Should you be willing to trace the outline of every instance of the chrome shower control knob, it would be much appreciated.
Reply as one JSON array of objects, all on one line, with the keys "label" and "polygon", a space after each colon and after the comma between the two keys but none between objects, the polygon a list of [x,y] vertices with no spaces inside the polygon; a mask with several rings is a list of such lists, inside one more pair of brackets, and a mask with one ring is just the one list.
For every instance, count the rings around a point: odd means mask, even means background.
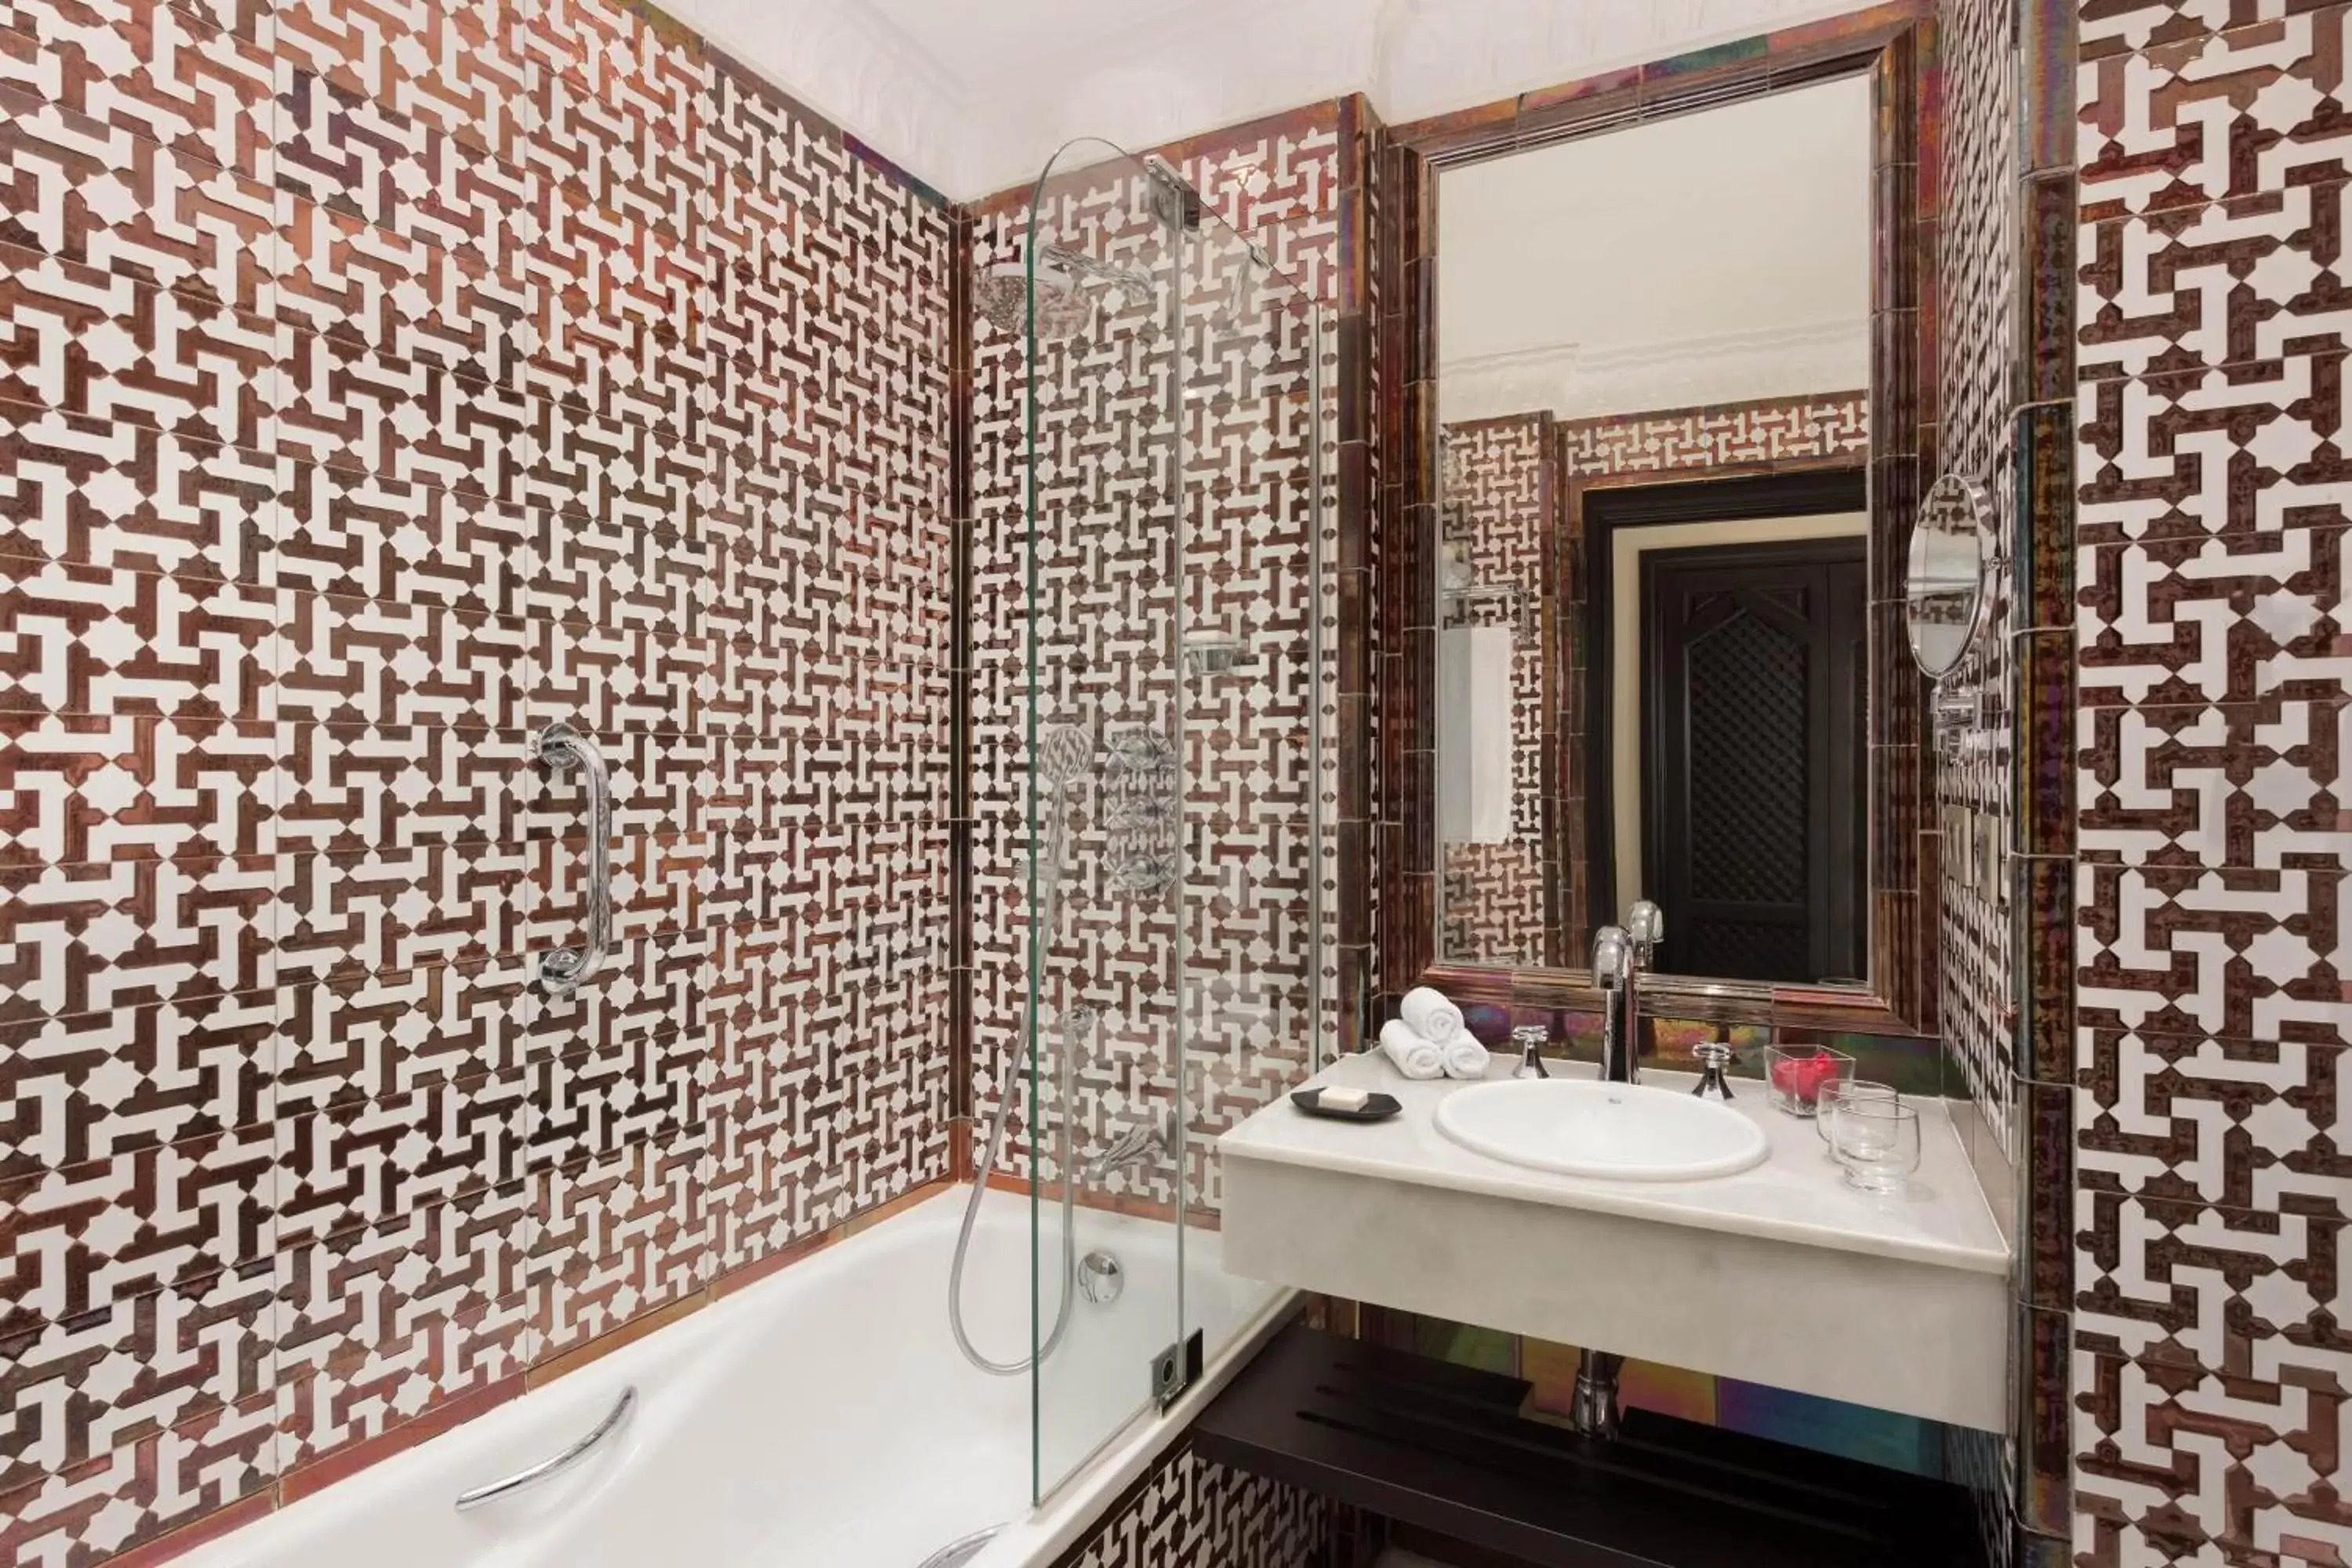
[{"label": "chrome shower control knob", "polygon": [[1124,1268],[1114,1256],[1105,1251],[1097,1250],[1087,1253],[1080,1261],[1077,1273],[1077,1282],[1082,1294],[1091,1302],[1098,1306],[1108,1306],[1116,1300],[1124,1290]]}]

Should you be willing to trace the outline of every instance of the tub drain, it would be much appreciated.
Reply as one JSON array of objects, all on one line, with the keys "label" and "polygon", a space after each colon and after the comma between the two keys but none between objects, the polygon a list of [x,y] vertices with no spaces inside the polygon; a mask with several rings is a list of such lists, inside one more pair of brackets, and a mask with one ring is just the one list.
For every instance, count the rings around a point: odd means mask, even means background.
[{"label": "tub drain", "polygon": [[958,1568],[972,1561],[1003,1527],[999,1524],[961,1538],[941,1548],[922,1561],[917,1568]]}]

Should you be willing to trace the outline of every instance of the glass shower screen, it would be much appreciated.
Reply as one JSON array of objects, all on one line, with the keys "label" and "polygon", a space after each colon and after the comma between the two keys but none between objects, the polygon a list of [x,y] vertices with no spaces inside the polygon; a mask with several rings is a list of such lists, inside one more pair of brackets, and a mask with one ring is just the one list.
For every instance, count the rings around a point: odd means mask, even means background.
[{"label": "glass shower screen", "polygon": [[[982,1174],[1024,1181],[1030,1218],[1028,1371],[1034,1411],[1034,1490],[1043,1497],[1155,1400],[1155,1360],[1198,1329],[1210,1356],[1266,1298],[1216,1266],[1217,1133],[1295,1083],[1321,1060],[1330,993],[1322,936],[1324,608],[1327,345],[1318,309],[1266,248],[1226,226],[1172,169],[1086,141],[1057,153],[1023,205],[984,211],[973,231],[975,463],[972,625],[974,1021]],[[1011,1095],[1001,1147],[987,1134]]]}]

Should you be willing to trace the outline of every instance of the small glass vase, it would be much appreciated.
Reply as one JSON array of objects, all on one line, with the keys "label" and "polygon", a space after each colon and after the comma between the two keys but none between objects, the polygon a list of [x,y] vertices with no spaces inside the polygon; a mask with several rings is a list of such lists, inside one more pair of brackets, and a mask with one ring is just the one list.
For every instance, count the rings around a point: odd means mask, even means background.
[{"label": "small glass vase", "polygon": [[1822,1089],[1829,1082],[1852,1078],[1855,1059],[1847,1054],[1817,1045],[1773,1045],[1765,1050],[1767,1092],[1771,1104],[1784,1113],[1807,1120],[1817,1114]]}]

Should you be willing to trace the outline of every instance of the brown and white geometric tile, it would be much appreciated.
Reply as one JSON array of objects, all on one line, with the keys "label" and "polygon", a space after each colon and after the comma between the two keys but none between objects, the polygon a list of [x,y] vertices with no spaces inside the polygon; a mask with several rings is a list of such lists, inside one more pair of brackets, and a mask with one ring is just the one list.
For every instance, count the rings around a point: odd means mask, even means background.
[{"label": "brown and white geometric tile", "polygon": [[272,179],[278,134],[269,51],[168,0],[6,0],[0,25],[0,82],[106,125],[266,184]]},{"label": "brown and white geometric tile", "polygon": [[470,146],[514,162],[525,140],[540,131],[525,58],[518,47],[514,31],[530,7],[513,0],[469,0],[447,4],[406,3],[359,8],[325,0],[281,0],[272,10],[276,56],[280,61]]},{"label": "brown and white geometric tile", "polygon": [[2137,1033],[2114,1026],[2102,1015],[2081,1031],[2078,1068],[2076,1164],[2085,1192],[2137,1194],[2154,1201],[2204,1203],[2273,1215],[2288,1211],[2324,1215],[2342,1212],[2352,1198],[2352,1155],[2341,1143],[2348,1053],[2336,1037],[2310,1042],[2262,1043],[2189,1035]]},{"label": "brown and white geometric tile", "polygon": [[278,1464],[290,1468],[414,1420],[457,1397],[485,1392],[521,1373],[541,1351],[523,1285],[523,1266],[538,1220],[526,1184],[520,1181],[415,1210],[395,1219],[281,1249],[275,1261],[274,1399],[280,1436]]},{"label": "brown and white geometric tile", "polygon": [[279,726],[190,716],[180,719],[0,714],[0,863],[27,868],[76,862],[257,855],[276,847]]},{"label": "brown and white geometric tile", "polygon": [[44,1018],[25,1018],[0,1025],[0,1181],[28,1178],[142,1149],[159,1148],[268,1121],[278,1109],[280,1075],[278,994],[261,992]]},{"label": "brown and white geometric tile", "polygon": [[278,530],[275,500],[286,467],[251,451],[167,435],[147,426],[82,417],[28,405],[0,402],[0,551],[13,580],[26,570],[15,563],[58,562],[194,579],[263,584],[268,552]]},{"label": "brown and white geometric tile", "polygon": [[288,591],[282,598],[275,716],[332,725],[459,725],[498,729],[519,723],[533,629],[519,619],[423,603],[406,604]]},{"label": "brown and white geometric tile", "polygon": [[[2249,199],[2266,205],[2280,193],[2344,179],[2347,169],[2342,100],[2347,16],[2339,5],[2303,6],[2273,0],[2185,0],[2134,5],[2104,2],[2085,7],[2078,90],[2082,216],[2089,224],[2121,216]],[[2258,286],[2263,295],[2284,301],[2296,290],[2286,279],[2263,279]]]},{"label": "brown and white geometric tile", "polygon": [[[714,1131],[740,1121],[778,1131],[729,1201],[776,1206],[785,1225],[735,1249],[740,1263],[947,1173],[948,216],[668,24],[594,0],[339,6],[305,0],[0,0],[0,1559],[77,1567],[263,1491],[283,1470],[509,1388],[524,1366],[706,1284],[718,1269]],[[584,933],[585,793],[530,758],[532,731],[555,718],[586,726],[614,767],[617,944],[578,994],[551,998],[533,983],[538,956]]]},{"label": "brown and white geometric tile", "polygon": [[147,426],[172,436],[267,451],[276,437],[277,363],[292,346],[293,331],[260,315],[190,294],[116,277],[87,263],[0,245],[0,399]]},{"label": "brown and white geometric tile", "polygon": [[202,576],[161,576],[118,567],[84,566],[54,562],[19,566],[0,591],[0,711],[24,715],[146,716],[186,721],[261,721],[276,717],[278,602],[268,590]]},{"label": "brown and white geometric tile", "polygon": [[11,1331],[33,1323],[75,1319],[168,1286],[185,1288],[268,1258],[275,1244],[270,1128],[250,1125],[169,1145],[133,1150],[0,1184],[0,1281]]},{"label": "brown and white geometric tile", "polygon": [[271,856],[71,863],[0,869],[0,1016],[21,1018],[92,1012],[152,1002],[186,1002],[265,988],[276,983],[279,890]]},{"label": "brown and white geometric tile", "polygon": [[256,1269],[231,1272],[135,1296],[121,1297],[90,1312],[0,1336],[0,1496],[226,1406],[266,1394],[275,1374],[268,1274]]},{"label": "brown and white geometric tile", "polygon": [[275,308],[278,222],[287,202],[266,183],[229,171],[205,156],[122,131],[16,86],[0,87],[0,243],[84,262],[104,272],[267,315]]},{"label": "brown and white geometric tile", "polygon": [[272,1399],[266,1394],[194,1417],[181,1426],[137,1439],[64,1472],[55,1473],[0,1500],[0,1553],[18,1568],[89,1568],[171,1531],[221,1513],[235,1504],[257,1502],[279,1472],[278,1430]]},{"label": "brown and white geometric tile", "polygon": [[2144,1363],[2078,1350],[2072,1376],[2076,1394],[2076,1546],[2081,1561],[2096,1564],[2259,1562],[2319,1565],[2352,1548],[2352,1524],[2333,1485],[2333,1470],[2347,1436],[2347,1399],[2334,1373],[2299,1371],[2284,1381],[2182,1364]]},{"label": "brown and white geometric tile", "polygon": [[2347,9],[2217,0],[2147,0],[2082,8],[2079,412],[2079,866],[2075,1385],[2076,1548],[2084,1563],[2334,1562],[2352,1547],[2352,1519],[2339,1499],[2347,1347],[2338,1332],[2337,1252],[2352,1188],[2344,1139],[2346,856],[2339,770],[2351,668],[2339,620],[2347,537],[2339,429],[2346,311],[2337,255],[2351,142],[2342,127]]}]

